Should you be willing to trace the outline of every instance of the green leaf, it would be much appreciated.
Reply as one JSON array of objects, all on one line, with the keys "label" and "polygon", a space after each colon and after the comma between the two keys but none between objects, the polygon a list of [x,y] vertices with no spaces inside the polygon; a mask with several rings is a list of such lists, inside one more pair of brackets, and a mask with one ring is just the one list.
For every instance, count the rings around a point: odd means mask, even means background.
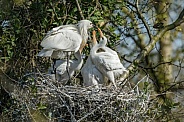
[{"label": "green leaf", "polygon": [[53,9],[49,9],[46,11],[51,12],[53,11]]},{"label": "green leaf", "polygon": [[42,110],[47,108],[47,107],[43,105],[39,105],[38,108],[38,110]]}]

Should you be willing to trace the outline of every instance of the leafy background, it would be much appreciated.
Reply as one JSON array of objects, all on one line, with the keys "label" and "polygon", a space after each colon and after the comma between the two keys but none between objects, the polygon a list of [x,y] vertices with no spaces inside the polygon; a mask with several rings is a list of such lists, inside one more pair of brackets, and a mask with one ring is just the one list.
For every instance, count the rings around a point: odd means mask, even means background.
[{"label": "leafy background", "polygon": [[[40,58],[36,56],[41,49],[40,43],[46,32],[56,26],[68,24],[74,24],[78,21],[84,18],[90,20],[102,29],[109,40],[107,46],[119,52],[121,60],[126,67],[130,65],[138,54],[140,53],[149,42],[149,35],[138,12],[135,8],[136,4],[136,0],[127,1],[125,0],[78,0],[82,13],[81,15],[75,0],[0,0],[0,24],[1,22],[0,31],[0,51],[1,82],[5,80],[18,81],[23,78],[25,74],[35,72],[39,69],[42,73],[46,72],[52,61],[48,58]],[[144,75],[149,75],[151,80],[154,82],[154,90],[159,94],[156,98],[159,96],[158,103],[155,108],[158,108],[162,114],[157,118],[166,120],[164,114],[171,110],[172,107],[182,105],[172,101],[174,100],[167,97],[167,92],[183,89],[183,51],[183,40],[184,36],[183,24],[170,31],[165,36],[163,36],[153,49],[141,64],[137,65],[137,68],[135,72],[131,74],[132,84],[140,80]],[[163,0],[159,1],[155,0],[140,0],[139,3],[140,12],[149,27],[149,31],[155,36],[159,30],[165,26],[175,21],[175,20],[183,8],[182,0],[178,0],[174,1],[170,0]],[[4,95],[6,91],[2,91],[1,101],[10,99],[8,95]],[[169,55],[164,55],[163,51],[167,45],[171,52]],[[88,46],[83,52],[84,54],[88,55],[90,49]],[[173,76],[167,82],[169,74]],[[11,99],[8,105],[2,105],[5,106],[11,106]],[[162,42],[171,42],[169,43],[160,43]],[[169,67],[172,67],[171,73]],[[163,57],[170,57],[167,59]],[[160,98],[165,98],[161,100]]]}]

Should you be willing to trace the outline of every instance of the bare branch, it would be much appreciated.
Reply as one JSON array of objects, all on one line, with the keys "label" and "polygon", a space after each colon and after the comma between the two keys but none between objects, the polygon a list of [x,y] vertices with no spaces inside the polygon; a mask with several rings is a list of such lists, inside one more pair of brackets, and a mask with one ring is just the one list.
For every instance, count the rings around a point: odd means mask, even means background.
[{"label": "bare branch", "polygon": [[[146,46],[140,34],[140,32],[141,34],[140,29],[135,29],[135,35],[137,35],[138,39],[136,39],[131,35],[133,34],[121,32],[126,36],[129,37],[133,38],[132,39],[135,43],[141,50]],[[128,8],[123,7],[125,8],[122,8],[123,12],[127,14],[129,18],[130,17],[132,20],[134,21],[132,21],[135,28],[140,28],[138,26],[138,24],[139,26],[138,21],[135,20],[134,14],[129,12],[127,9]]]},{"label": "bare branch", "polygon": [[[138,64],[138,67],[145,69],[155,69],[159,66],[165,64],[167,64],[175,66],[182,68],[184,67],[180,66],[179,66],[175,64],[174,64],[170,61],[168,62],[163,62],[159,63],[154,66],[150,67],[144,67]],[[133,62],[126,59],[125,56],[121,58],[124,58],[122,59],[129,63],[133,63]]]},{"label": "bare branch", "polygon": [[152,39],[152,35],[150,31],[150,29],[143,16],[142,15],[142,14],[139,10],[138,4],[138,0],[136,0],[136,7],[134,8],[136,8],[139,19],[141,19],[141,20],[143,23],[148,33],[148,35],[151,42]]},{"label": "bare branch", "polygon": [[166,93],[167,91],[172,89],[173,88],[177,85],[183,83],[184,81],[181,81],[177,82],[172,85],[164,91],[161,93]]},{"label": "bare branch", "polygon": [[99,108],[103,105],[101,105],[99,106],[93,110],[89,113],[88,113],[84,116],[78,120],[76,121],[79,122],[80,122],[92,114],[95,114],[93,113],[99,109],[100,110],[102,108]]},{"label": "bare branch", "polygon": [[125,85],[127,81],[124,80],[127,79],[130,74],[130,72],[134,72],[134,70],[138,65],[145,57],[146,56],[150,53],[154,46],[155,46],[156,42],[158,42],[161,37],[163,37],[163,36],[166,32],[175,28],[184,22],[184,9],[183,9],[176,21],[171,24],[170,24],[166,26],[162,29],[153,37],[151,41],[141,52],[133,62],[128,68],[128,72],[124,73],[121,78],[122,81],[125,81],[122,86],[124,86]]},{"label": "bare branch", "polygon": [[79,12],[82,19],[85,19],[83,15],[82,11],[79,4],[78,0],[76,0],[77,7]]}]

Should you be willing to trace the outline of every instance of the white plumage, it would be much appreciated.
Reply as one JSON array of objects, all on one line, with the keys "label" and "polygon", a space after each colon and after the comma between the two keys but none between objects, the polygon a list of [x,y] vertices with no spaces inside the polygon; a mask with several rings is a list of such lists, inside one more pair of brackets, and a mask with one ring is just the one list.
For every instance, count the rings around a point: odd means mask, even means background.
[{"label": "white plumage", "polygon": [[87,30],[93,26],[92,22],[88,20],[81,20],[75,25],[65,25],[53,28],[51,31],[47,32],[46,36],[44,38],[41,43],[41,46],[44,48],[39,52],[38,56],[49,57],[50,57],[57,59],[62,58],[66,55],[62,53],[65,52],[77,52],[80,47],[80,46],[85,45],[88,38],[88,35]]},{"label": "white plumage", "polygon": [[83,67],[82,66],[81,72],[83,79],[83,85],[86,86],[93,86],[98,87],[99,84],[103,84],[103,83],[105,79],[105,78],[102,74],[96,67],[93,63],[90,56],[89,56],[86,62]]},{"label": "white plumage", "polygon": [[[66,54],[64,53],[67,53],[67,63],[66,67],[68,74],[70,80],[69,65],[69,56],[71,52],[76,52],[78,51],[80,47],[84,47],[87,41],[88,37],[88,29],[93,27],[93,25],[91,21],[87,20],[81,20],[75,25],[65,25],[53,28],[51,31],[47,32],[46,36],[44,38],[41,43],[41,46],[44,48],[39,52],[38,56],[49,57],[50,57],[54,59],[60,59],[64,58]],[[53,69],[55,73],[56,71],[55,62],[54,60]]]},{"label": "white plumage", "polygon": [[[107,39],[103,34],[99,28],[100,36],[100,40],[99,44],[95,44],[92,49],[91,48],[90,54],[92,61],[98,70],[113,83],[116,88],[117,88],[115,81],[115,79],[126,71],[126,70],[122,64],[116,52],[105,46],[107,42]],[[104,51],[102,52],[98,52],[99,49],[101,49]],[[94,32],[93,34],[95,34]]]},{"label": "white plumage", "polygon": [[[76,59],[71,60],[70,59],[68,64],[69,70],[69,71],[68,73],[67,70],[67,60],[63,59],[59,60],[57,60],[55,64],[56,71],[56,75],[55,77],[53,73],[52,75],[52,73],[54,69],[53,70],[53,65],[50,67],[48,71],[49,75],[53,76],[51,78],[55,79],[55,78],[60,82],[63,84],[66,84],[70,78],[74,75],[75,71],[79,71],[81,68],[83,63],[83,59],[82,58],[81,53],[83,49],[83,47],[81,47],[74,55]],[[69,75],[68,74],[69,72]]]}]

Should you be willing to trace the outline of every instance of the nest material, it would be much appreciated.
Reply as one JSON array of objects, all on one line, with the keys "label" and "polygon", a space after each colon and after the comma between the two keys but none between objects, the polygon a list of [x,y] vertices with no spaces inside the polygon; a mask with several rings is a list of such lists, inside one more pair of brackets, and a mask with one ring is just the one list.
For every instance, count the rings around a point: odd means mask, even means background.
[{"label": "nest material", "polygon": [[23,115],[28,117],[26,118],[32,120],[36,119],[32,116],[30,111],[35,110],[39,110],[44,114],[47,119],[51,121],[68,122],[72,122],[99,121],[99,122],[104,121],[109,121],[113,122],[114,121],[118,122],[131,121],[131,122],[136,121],[141,121],[149,119],[149,118],[146,114],[148,110],[149,97],[149,93],[140,92],[137,86],[133,89],[129,87],[124,87],[123,89],[119,88],[115,90],[114,86],[102,86],[98,89],[92,86],[91,87],[71,86],[63,86],[57,82],[51,81],[48,77],[42,75],[34,76],[24,79],[25,84],[23,86],[22,90],[16,91],[18,92],[11,95],[19,102],[19,106],[26,106],[24,112],[26,113]]}]

